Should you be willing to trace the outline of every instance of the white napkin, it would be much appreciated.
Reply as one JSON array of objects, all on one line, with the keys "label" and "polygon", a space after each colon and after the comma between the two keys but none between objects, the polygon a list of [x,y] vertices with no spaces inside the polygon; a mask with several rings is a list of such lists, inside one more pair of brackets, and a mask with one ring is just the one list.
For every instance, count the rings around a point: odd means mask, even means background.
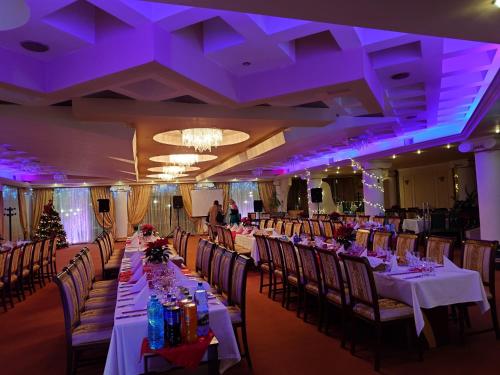
[{"label": "white napkin", "polygon": [[360,257],[367,257],[367,249],[365,249],[360,255]]},{"label": "white napkin", "polygon": [[145,287],[143,287],[141,291],[134,299],[134,305],[133,309],[139,310],[141,309],[145,309],[147,305],[149,299],[150,293],[149,289],[146,285]]},{"label": "white napkin", "polygon": [[140,244],[139,237],[137,236],[134,237],[133,236],[130,242],[130,245],[127,247],[132,248],[139,248]]},{"label": "white napkin", "polygon": [[394,273],[399,271],[399,267],[397,261],[397,257],[398,256],[394,255],[391,260],[391,273]]},{"label": "white napkin", "polygon": [[146,274],[143,274],[140,278],[135,285],[132,286],[129,290],[130,293],[135,293],[140,291],[145,287],[147,283]]},{"label": "white napkin", "polygon": [[375,257],[367,257],[368,261],[369,261],[370,265],[372,268],[376,268],[378,266],[383,263],[383,260],[379,258]]},{"label": "white napkin", "polygon": [[337,251],[337,254],[344,253],[345,253],[345,250],[343,245],[341,245]]},{"label": "white napkin", "polygon": [[443,265],[445,270],[449,270],[452,271],[457,270],[461,270],[461,268],[459,267],[446,257],[444,257],[443,260]]},{"label": "white napkin", "polygon": [[143,270],[142,263],[133,273],[132,277],[130,278],[129,283],[134,283],[138,281],[139,281],[143,274]]}]

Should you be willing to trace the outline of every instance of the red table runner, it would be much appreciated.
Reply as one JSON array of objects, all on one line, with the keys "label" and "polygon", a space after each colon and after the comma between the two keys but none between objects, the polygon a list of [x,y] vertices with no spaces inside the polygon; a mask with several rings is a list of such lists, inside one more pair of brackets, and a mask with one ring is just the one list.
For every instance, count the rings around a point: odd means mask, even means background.
[{"label": "red table runner", "polygon": [[214,336],[213,332],[210,330],[208,336],[199,336],[197,342],[190,344],[184,344],[174,347],[166,347],[156,350],[150,349],[147,337],[143,339],[141,350],[141,357],[146,354],[157,354],[164,358],[170,363],[174,365],[190,369],[194,369],[197,368]]}]

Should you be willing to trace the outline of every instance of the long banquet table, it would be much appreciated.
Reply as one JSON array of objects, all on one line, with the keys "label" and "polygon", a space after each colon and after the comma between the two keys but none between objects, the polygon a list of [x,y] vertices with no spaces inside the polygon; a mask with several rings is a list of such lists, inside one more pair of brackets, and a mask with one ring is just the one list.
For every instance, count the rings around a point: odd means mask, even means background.
[{"label": "long banquet table", "polygon": [[[123,316],[132,314],[126,314],[122,312],[138,309],[134,304],[134,297],[129,296],[129,289],[123,288],[126,283],[119,282],[117,296],[117,304],[110,346],[108,352],[104,374],[113,375],[133,375],[143,373],[144,366],[140,354],[140,350],[143,338],[147,336],[147,315],[139,313],[133,317],[122,318]],[[241,359],[227,307],[216,300],[209,300],[209,313],[210,327],[219,341],[218,354],[220,362],[219,372],[222,373]],[[172,267],[175,273],[175,278],[178,284],[193,289],[197,286],[197,281],[183,274],[177,266],[170,263],[168,267]],[[121,270],[129,266],[132,254],[137,253],[138,249],[126,248]],[[149,366],[151,370],[165,369],[166,361],[158,357],[156,361],[151,361]],[[140,293],[153,293],[148,290],[143,289]],[[211,287],[204,282],[204,286],[207,290]]]}]

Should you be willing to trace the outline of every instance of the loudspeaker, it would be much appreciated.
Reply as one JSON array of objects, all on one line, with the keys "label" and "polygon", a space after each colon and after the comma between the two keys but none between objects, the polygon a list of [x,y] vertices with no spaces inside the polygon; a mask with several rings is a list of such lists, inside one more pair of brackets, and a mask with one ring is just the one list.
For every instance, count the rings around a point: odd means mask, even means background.
[{"label": "loudspeaker", "polygon": [[254,208],[254,212],[262,212],[263,210],[263,204],[262,200],[254,200],[253,206]]},{"label": "loudspeaker", "polygon": [[321,203],[322,201],[322,188],[312,188],[311,191],[311,201],[314,203]]},{"label": "loudspeaker", "polygon": [[110,200],[108,199],[98,199],[98,209],[99,213],[106,213],[110,211]]},{"label": "loudspeaker", "polygon": [[183,201],[182,196],[173,196],[173,208],[175,209],[179,209],[183,208]]}]

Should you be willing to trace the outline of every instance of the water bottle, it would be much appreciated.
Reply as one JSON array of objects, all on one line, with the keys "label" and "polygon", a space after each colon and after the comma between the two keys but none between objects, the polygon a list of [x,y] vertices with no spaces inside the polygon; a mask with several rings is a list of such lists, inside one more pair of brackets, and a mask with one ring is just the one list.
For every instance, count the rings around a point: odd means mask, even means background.
[{"label": "water bottle", "polygon": [[208,298],[206,290],[202,289],[197,289],[195,293],[195,298],[197,306],[197,318],[198,316],[197,332],[198,336],[206,336],[209,331],[209,315],[208,302]]},{"label": "water bottle", "polygon": [[164,330],[163,313],[163,309],[162,305],[158,299],[156,295],[151,295],[147,308],[148,320],[148,337],[149,345],[150,349],[159,349],[164,347]]}]

